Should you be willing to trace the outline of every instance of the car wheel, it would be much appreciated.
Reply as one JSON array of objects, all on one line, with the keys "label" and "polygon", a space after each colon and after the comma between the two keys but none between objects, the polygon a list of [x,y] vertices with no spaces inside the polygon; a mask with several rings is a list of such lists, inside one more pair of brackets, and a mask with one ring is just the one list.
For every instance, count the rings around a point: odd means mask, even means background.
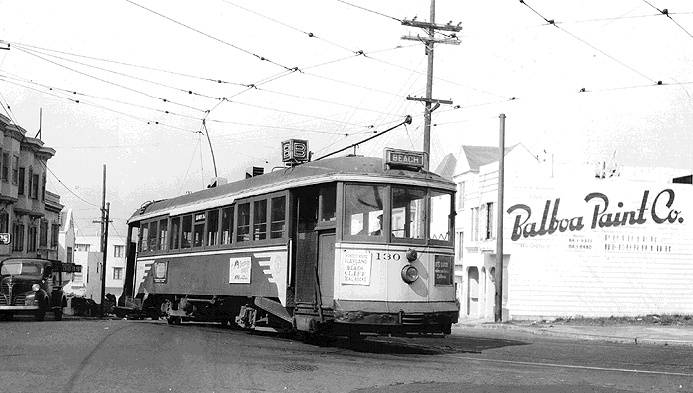
[{"label": "car wheel", "polygon": [[56,308],[54,311],[54,319],[57,321],[61,321],[63,317],[63,313],[62,308]]},{"label": "car wheel", "polygon": [[35,320],[38,321],[44,321],[45,317],[45,312],[44,310],[40,310],[35,313]]}]

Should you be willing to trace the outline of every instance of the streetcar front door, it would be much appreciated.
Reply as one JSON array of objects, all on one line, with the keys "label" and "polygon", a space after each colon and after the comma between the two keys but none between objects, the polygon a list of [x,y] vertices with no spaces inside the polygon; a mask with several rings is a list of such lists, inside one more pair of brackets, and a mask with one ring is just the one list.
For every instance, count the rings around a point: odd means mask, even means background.
[{"label": "streetcar front door", "polygon": [[320,287],[321,305],[331,308],[334,300],[334,270],[335,248],[335,241],[336,235],[335,230],[326,230],[324,231],[320,231],[319,237],[318,260],[318,274]]}]

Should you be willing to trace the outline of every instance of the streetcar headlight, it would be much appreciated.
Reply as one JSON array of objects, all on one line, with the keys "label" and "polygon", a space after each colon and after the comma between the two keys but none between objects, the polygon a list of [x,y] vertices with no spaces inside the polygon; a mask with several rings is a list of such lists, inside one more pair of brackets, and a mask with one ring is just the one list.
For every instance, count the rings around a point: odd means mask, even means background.
[{"label": "streetcar headlight", "polygon": [[405,266],[404,266],[401,272],[401,276],[404,282],[410,284],[416,281],[419,277],[418,269],[415,267],[411,265],[407,265]]},{"label": "streetcar headlight", "polygon": [[32,286],[32,290],[35,292],[39,291],[40,289],[40,285],[38,284],[33,284]]}]

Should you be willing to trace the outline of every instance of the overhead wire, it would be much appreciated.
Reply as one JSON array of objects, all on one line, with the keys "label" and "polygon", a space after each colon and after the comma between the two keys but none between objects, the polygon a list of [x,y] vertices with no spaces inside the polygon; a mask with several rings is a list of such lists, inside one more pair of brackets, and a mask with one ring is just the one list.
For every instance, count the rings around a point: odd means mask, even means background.
[{"label": "overhead wire", "polygon": [[222,39],[214,36],[163,14],[161,13],[146,7],[131,0],[123,0],[129,3],[156,15],[185,28],[207,37],[228,46],[259,59],[260,61],[264,61],[283,68],[287,70],[290,70],[296,67],[288,67],[272,60],[264,56],[258,54]]},{"label": "overhead wire", "polygon": [[531,6],[524,0],[519,0],[519,2],[541,18],[549,25],[553,26],[576,40],[593,49],[625,68],[626,68],[642,77],[651,81],[656,81],[656,80],[646,75],[640,71],[618,59],[592,44],[585,40],[570,32],[556,23],[554,19],[549,19],[544,16]]},{"label": "overhead wire", "polygon": [[154,71],[195,79],[212,82],[218,84],[225,84],[241,86],[247,86],[244,83],[227,81],[222,79],[208,77],[204,77],[155,67],[131,63],[110,59],[91,56],[53,49],[12,41],[12,45],[27,48],[41,50],[51,52],[93,60],[128,66],[129,67],[139,68],[150,71]]},{"label": "overhead wire", "polygon": [[647,0],[641,0],[645,3],[652,8],[656,10],[661,14],[664,15],[677,26],[691,38],[693,38],[693,35],[686,29],[674,19],[673,19],[669,13],[668,9],[660,9]]},{"label": "overhead wire", "polygon": [[174,101],[167,98],[158,97],[137,89],[107,80],[84,72],[46,58],[18,47],[17,50],[38,58],[81,75],[97,80],[101,82],[121,88],[147,97],[153,99],[173,104],[179,106],[184,107],[202,112],[205,110],[199,108]]},{"label": "overhead wire", "polygon": [[388,15],[378,11],[373,10],[342,0],[336,0],[336,1],[362,10],[371,13],[387,18],[393,20],[400,22],[402,22],[402,20],[398,18]]},{"label": "overhead wire", "polygon": [[87,200],[75,192],[62,181],[44,162],[40,160],[37,161],[62,185],[70,194],[71,194],[83,202],[87,204],[100,209],[101,208],[97,205]]}]

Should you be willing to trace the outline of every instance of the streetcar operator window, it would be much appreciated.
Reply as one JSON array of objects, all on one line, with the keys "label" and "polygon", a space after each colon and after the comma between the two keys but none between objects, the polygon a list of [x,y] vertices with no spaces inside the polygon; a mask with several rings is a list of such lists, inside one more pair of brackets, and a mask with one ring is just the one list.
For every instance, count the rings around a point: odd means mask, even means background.
[{"label": "streetcar operator window", "polygon": [[234,211],[233,207],[222,208],[221,233],[222,237],[221,240],[221,244],[231,244],[233,236],[233,219]]},{"label": "streetcar operator window", "polygon": [[180,217],[176,217],[171,219],[171,236],[169,245],[171,250],[174,250],[179,248],[180,225]]},{"label": "streetcar operator window", "polygon": [[239,204],[237,209],[238,217],[237,237],[236,241],[242,242],[250,240],[250,203],[242,203],[244,204]]},{"label": "streetcar operator window", "polygon": [[181,248],[190,248],[192,244],[192,215],[187,215],[183,217],[182,222]]},{"label": "streetcar operator window", "polygon": [[368,237],[374,240],[382,240],[386,231],[383,227],[383,202],[385,199],[385,187],[376,185],[363,185],[347,184],[345,187],[345,213],[344,232],[347,237]]},{"label": "streetcar operator window", "polygon": [[219,222],[218,220],[219,214],[219,210],[211,210],[207,212],[208,217],[207,226],[207,239],[206,246],[213,246],[217,244],[218,234],[219,230],[218,226]]},{"label": "streetcar operator window", "polygon": [[206,215],[204,212],[194,214],[193,239],[193,247],[201,247],[203,244]]},{"label": "streetcar operator window", "polygon": [[430,193],[430,216],[429,231],[431,241],[435,243],[447,244],[452,242],[452,197],[450,193],[441,191],[431,190]]},{"label": "streetcar operator window", "polygon": [[262,240],[266,239],[267,235],[267,200],[262,199],[264,200],[254,201],[253,228],[253,240]]},{"label": "streetcar operator window", "polygon": [[320,189],[320,222],[334,222],[336,219],[336,184],[332,184],[327,186]]},{"label": "streetcar operator window", "polygon": [[392,186],[392,193],[391,225],[393,241],[399,238],[411,240],[425,240],[425,205],[426,191],[422,189]]},{"label": "streetcar operator window", "polygon": [[280,197],[276,197],[271,199],[271,231],[270,238],[273,239],[282,238],[285,226],[286,218],[286,199],[285,195]]}]

